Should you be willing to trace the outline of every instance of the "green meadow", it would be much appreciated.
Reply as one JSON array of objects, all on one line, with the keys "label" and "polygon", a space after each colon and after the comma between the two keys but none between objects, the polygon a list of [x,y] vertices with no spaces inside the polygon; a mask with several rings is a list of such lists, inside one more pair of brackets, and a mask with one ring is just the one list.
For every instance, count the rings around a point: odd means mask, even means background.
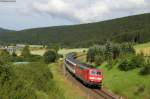
[{"label": "green meadow", "polygon": [[149,99],[150,97],[150,75],[146,76],[143,76],[139,75],[139,71],[141,70],[137,69],[125,72],[121,71],[116,67],[115,66],[111,69],[108,69],[106,65],[103,65],[99,68],[103,70],[104,77],[103,86],[115,93],[120,95],[128,99]]}]

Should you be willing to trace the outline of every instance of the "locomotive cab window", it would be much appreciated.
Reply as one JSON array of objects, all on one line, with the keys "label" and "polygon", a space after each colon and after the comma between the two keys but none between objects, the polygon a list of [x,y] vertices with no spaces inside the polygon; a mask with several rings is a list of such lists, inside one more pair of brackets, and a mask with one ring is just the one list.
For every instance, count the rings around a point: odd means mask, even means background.
[{"label": "locomotive cab window", "polygon": [[101,75],[101,72],[94,70],[93,70],[89,72],[91,73],[89,74],[94,75]]}]

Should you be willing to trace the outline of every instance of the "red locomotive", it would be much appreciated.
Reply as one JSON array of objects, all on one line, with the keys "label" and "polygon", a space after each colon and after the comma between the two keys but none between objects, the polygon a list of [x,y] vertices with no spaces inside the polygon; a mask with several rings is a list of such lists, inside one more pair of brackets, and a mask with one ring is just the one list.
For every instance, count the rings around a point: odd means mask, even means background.
[{"label": "red locomotive", "polygon": [[96,86],[101,87],[102,82],[103,78],[102,71],[93,67],[90,65],[83,63],[82,63],[75,59],[76,57],[75,53],[72,53],[68,54],[65,60],[65,65],[66,69],[70,72],[76,77],[81,80],[84,84],[92,86]]}]

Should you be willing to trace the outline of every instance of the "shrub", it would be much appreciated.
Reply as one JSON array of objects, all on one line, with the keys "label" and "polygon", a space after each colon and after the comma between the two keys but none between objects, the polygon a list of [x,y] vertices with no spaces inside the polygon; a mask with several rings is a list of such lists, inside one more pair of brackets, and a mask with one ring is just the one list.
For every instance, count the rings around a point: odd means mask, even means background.
[{"label": "shrub", "polygon": [[32,84],[31,86],[35,89],[36,89],[46,92],[49,90],[50,86],[50,85],[52,81],[53,76],[50,70],[46,64],[38,63],[30,63],[32,64],[20,65],[18,68],[17,66],[15,71],[16,73],[19,77],[19,78],[28,82],[33,82],[30,84]]},{"label": "shrub", "polygon": [[6,57],[10,55],[8,51],[6,50],[1,50],[0,52],[0,56],[2,56]]},{"label": "shrub", "polygon": [[31,55],[30,51],[29,46],[25,46],[23,50],[22,51],[21,56],[26,57],[30,57]]},{"label": "shrub", "polygon": [[139,55],[138,55],[129,54],[129,55],[124,56],[126,57],[122,57],[121,61],[118,66],[119,69],[123,71],[126,71],[134,69],[140,67],[144,65],[144,60],[143,56]]},{"label": "shrub", "polygon": [[0,53],[0,60],[2,63],[6,63],[10,61],[10,55],[8,51],[6,50],[1,50]]},{"label": "shrub", "polygon": [[12,54],[13,57],[17,57],[17,55],[14,51]]},{"label": "shrub", "polygon": [[0,89],[1,87],[0,94],[0,99],[10,99],[11,96],[11,99],[26,99],[24,98],[29,99],[35,99],[35,94],[33,90],[28,86],[26,86],[24,81],[18,79],[18,77],[16,76],[14,71],[12,67],[10,66],[4,65],[0,65]]},{"label": "shrub", "polygon": [[145,59],[144,61],[144,56],[140,55],[133,55],[131,58],[131,65],[135,65],[132,67],[142,67],[144,65]]},{"label": "shrub", "polygon": [[146,75],[150,74],[150,62],[146,62],[148,63],[145,63],[142,69],[140,71],[141,76],[142,75]]},{"label": "shrub", "polygon": [[61,54],[57,55],[60,57],[58,58],[62,58],[65,57]]},{"label": "shrub", "polygon": [[121,62],[118,67],[119,67],[120,70],[127,71],[130,69],[131,69],[131,67],[129,61],[126,59],[125,59],[122,61]]},{"label": "shrub", "polygon": [[121,53],[122,55],[129,54],[135,54],[135,50],[132,43],[122,43],[120,46]]},{"label": "shrub", "polygon": [[48,64],[49,63],[55,62],[57,58],[57,56],[58,56],[56,52],[54,51],[48,50],[50,51],[45,52],[44,55],[44,62]]},{"label": "shrub", "polygon": [[11,67],[9,66],[4,65],[0,65],[0,86],[2,86],[6,83],[12,80],[12,76],[14,75]]}]

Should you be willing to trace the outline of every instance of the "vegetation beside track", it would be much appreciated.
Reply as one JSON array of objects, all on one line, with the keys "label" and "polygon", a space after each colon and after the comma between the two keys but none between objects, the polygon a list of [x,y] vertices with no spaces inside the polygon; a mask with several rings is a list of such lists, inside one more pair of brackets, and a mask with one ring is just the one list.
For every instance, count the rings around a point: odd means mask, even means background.
[{"label": "vegetation beside track", "polygon": [[[118,66],[123,59],[126,58],[131,62],[128,63],[132,65],[136,65],[135,63],[136,61],[131,61],[132,60],[134,60],[134,57],[131,56],[135,56],[133,52],[131,55],[128,55],[123,58],[120,57],[119,60],[114,60],[109,63],[105,61],[105,62],[98,66],[93,63],[92,64],[99,68],[103,70],[104,77],[103,86],[104,87],[111,91],[128,99],[149,99],[150,97],[150,79],[150,75],[141,75],[140,72],[142,69],[144,65],[141,64],[141,67],[136,68],[125,71],[121,71],[118,67]],[[145,43],[147,44],[138,45],[134,46],[136,53],[138,54],[140,54],[136,52],[140,49],[138,48],[146,48],[148,49],[150,45],[149,45],[150,43]],[[146,60],[148,60],[150,59],[146,56],[149,51],[147,50],[148,51],[143,50],[143,52],[144,56],[137,57],[141,58],[141,59],[136,62],[141,62],[142,60],[142,57]],[[86,60],[87,56],[81,56],[83,57],[79,57],[78,59],[84,62],[86,62]],[[135,58],[135,60],[137,60],[137,58]],[[148,70],[147,68],[146,70]],[[130,56],[132,57],[129,57]]]},{"label": "vegetation beside track", "polygon": [[42,56],[37,55],[33,55],[30,51],[31,50],[29,46],[25,46],[19,57],[16,53],[11,54],[6,50],[0,50],[0,89],[1,87],[0,94],[0,99],[85,99],[86,95],[70,82],[64,76],[60,66],[61,65],[56,62],[57,61],[59,57],[58,53],[53,50],[49,50]]},{"label": "vegetation beside track", "polygon": [[150,83],[149,85],[150,81],[150,75],[144,76],[139,75],[139,71],[141,70],[137,69],[136,69],[129,71],[126,72],[118,70],[117,66],[113,66],[113,68],[112,69],[108,69],[106,65],[107,64],[102,64],[99,68],[103,70],[104,77],[104,81],[103,83],[104,87],[105,87],[113,92],[122,96],[129,99],[149,99],[150,97]]},{"label": "vegetation beside track", "polygon": [[[120,95],[128,99],[149,99],[150,97],[149,92],[150,94],[150,75],[145,76],[139,75],[140,68],[139,70],[139,68],[129,71],[120,71],[117,66],[118,65],[113,65],[112,67],[114,68],[110,69],[109,70],[108,65],[107,63],[103,63],[103,64],[97,67],[98,68],[102,69],[104,77],[103,86],[105,88],[116,94]],[[86,58],[86,56],[81,56],[83,57],[77,58],[80,60],[84,62],[85,62]]]},{"label": "vegetation beside track", "polygon": [[[59,62],[60,63],[54,63],[49,65],[49,67],[52,72],[54,76],[54,80],[56,85],[58,86],[56,87],[59,87],[63,93],[64,98],[67,99],[86,99],[86,97],[87,97],[85,93],[80,90],[81,89],[69,81],[69,78],[68,80],[66,75],[66,78],[64,74],[61,66],[63,63]],[[62,99],[61,97],[60,99]]]}]

